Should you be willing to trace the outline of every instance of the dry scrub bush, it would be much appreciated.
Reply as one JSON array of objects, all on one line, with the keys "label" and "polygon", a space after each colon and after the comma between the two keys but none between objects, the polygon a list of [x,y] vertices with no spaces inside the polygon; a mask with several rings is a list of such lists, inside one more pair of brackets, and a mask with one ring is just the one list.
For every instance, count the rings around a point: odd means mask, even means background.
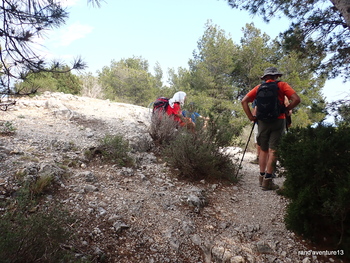
[{"label": "dry scrub bush", "polygon": [[171,141],[175,139],[178,133],[177,124],[174,120],[174,119],[168,116],[167,114],[158,112],[153,115],[152,116],[149,134],[157,146],[161,145],[165,145],[169,143]]},{"label": "dry scrub bush", "polygon": [[[165,122],[165,125],[160,125],[155,131],[162,136],[163,142],[161,146],[163,156],[165,156],[170,166],[179,170],[182,176],[190,179],[199,180],[203,179],[210,180],[227,180],[232,182],[236,181],[235,175],[238,168],[237,164],[234,159],[221,149],[228,145],[233,135],[225,117],[222,117],[210,120],[205,127],[204,124],[199,118],[196,123],[196,129],[194,133],[184,128],[174,128],[174,122],[169,117]],[[169,118],[173,122],[172,124],[168,122]],[[165,133],[170,130],[170,134]],[[163,118],[160,123],[162,124]]]}]

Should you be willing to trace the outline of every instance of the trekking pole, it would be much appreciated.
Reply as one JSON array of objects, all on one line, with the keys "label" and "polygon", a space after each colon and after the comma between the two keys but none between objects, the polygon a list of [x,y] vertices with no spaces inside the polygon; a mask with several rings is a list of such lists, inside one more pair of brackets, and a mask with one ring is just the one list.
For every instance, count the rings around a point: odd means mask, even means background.
[{"label": "trekking pole", "polygon": [[254,127],[256,123],[255,121],[254,121],[249,137],[246,145],[241,159],[240,164],[237,170],[237,172],[235,176],[235,178],[237,178],[239,171],[240,168],[243,161],[244,156],[248,146],[250,139],[254,129]]},{"label": "trekking pole", "polygon": [[291,116],[287,116],[286,114],[286,120],[285,118],[286,124],[286,131],[288,132],[289,131],[289,127],[291,124],[292,123]]}]

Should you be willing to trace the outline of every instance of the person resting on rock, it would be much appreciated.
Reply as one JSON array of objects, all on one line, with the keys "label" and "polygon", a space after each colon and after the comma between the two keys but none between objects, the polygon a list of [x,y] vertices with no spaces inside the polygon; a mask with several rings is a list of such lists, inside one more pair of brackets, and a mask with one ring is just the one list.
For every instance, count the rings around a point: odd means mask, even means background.
[{"label": "person resting on rock", "polygon": [[194,102],[190,102],[188,108],[188,110],[183,110],[182,113],[183,116],[188,118],[192,118],[191,119],[194,124],[198,118],[202,119],[204,123],[204,127],[208,126],[207,125],[207,121],[210,119],[208,117],[204,117],[197,112],[195,110],[195,104]]},{"label": "person resting on rock", "polygon": [[168,115],[173,117],[176,122],[178,122],[179,126],[181,127],[185,127],[192,131],[194,131],[195,125],[193,121],[189,118],[183,116],[181,108],[184,104],[186,99],[186,93],[182,91],[180,91],[175,93],[171,99],[169,99],[169,105],[167,108],[166,112]]}]

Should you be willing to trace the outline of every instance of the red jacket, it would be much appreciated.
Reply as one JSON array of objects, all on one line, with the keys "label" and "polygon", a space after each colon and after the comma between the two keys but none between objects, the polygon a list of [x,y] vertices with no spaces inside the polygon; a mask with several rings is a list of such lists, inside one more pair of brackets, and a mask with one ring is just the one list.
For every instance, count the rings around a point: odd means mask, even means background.
[{"label": "red jacket", "polygon": [[182,121],[181,118],[175,115],[180,114],[181,116],[181,108],[180,103],[176,102],[175,101],[173,109],[170,105],[169,105],[166,112],[169,116],[174,115],[174,120],[180,123],[181,125]]}]

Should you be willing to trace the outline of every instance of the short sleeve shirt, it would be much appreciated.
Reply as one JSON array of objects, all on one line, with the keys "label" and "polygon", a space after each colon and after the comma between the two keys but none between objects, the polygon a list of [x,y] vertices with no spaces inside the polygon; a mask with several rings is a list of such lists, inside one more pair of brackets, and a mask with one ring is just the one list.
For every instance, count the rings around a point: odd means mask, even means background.
[{"label": "short sleeve shirt", "polygon": [[[289,100],[293,94],[296,93],[294,89],[293,90],[289,84],[285,82],[279,81],[278,84],[279,89],[278,92],[278,99],[280,100],[281,104],[284,104],[284,96],[286,96]],[[255,100],[257,93],[257,91],[260,86],[260,84],[256,86],[252,89],[252,90],[248,92],[247,96],[250,98],[250,102],[252,102]],[[283,113],[277,118],[279,119],[283,119],[285,118],[285,114]],[[267,80],[267,82],[273,82],[273,80]]]}]

